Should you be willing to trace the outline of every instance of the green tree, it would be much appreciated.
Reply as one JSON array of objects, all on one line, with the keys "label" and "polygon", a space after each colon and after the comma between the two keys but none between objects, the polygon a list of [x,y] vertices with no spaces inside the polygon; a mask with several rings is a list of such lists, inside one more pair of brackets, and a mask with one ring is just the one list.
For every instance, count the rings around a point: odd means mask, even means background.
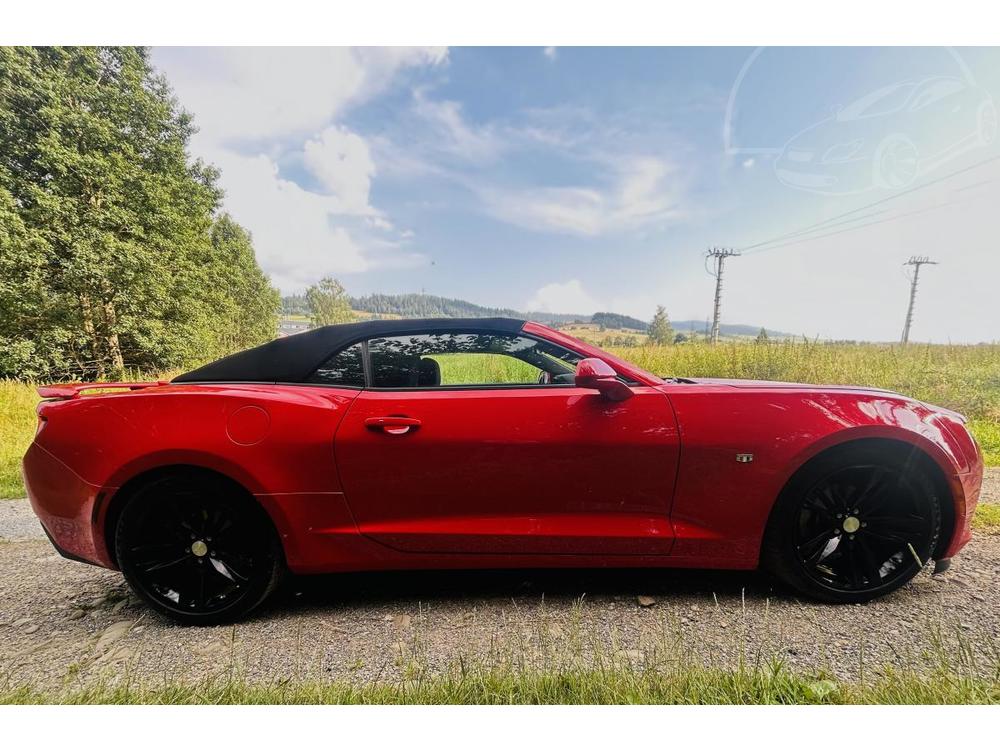
[{"label": "green tree", "polygon": [[310,317],[314,326],[320,326],[352,322],[354,318],[349,298],[343,286],[337,279],[330,277],[325,277],[319,283],[308,288],[306,292],[306,296]]},{"label": "green tree", "polygon": [[213,222],[209,233],[210,241],[203,254],[205,283],[198,288],[204,294],[202,309],[211,312],[212,319],[204,322],[210,327],[215,351],[237,351],[273,338],[276,332],[277,315],[280,309],[280,297],[256,262],[250,234],[225,213]]},{"label": "green tree", "polygon": [[760,331],[756,337],[755,342],[758,344],[765,344],[769,342],[769,337],[764,327],[761,327]]},{"label": "green tree", "polygon": [[664,307],[662,306],[657,306],[655,314],[649,328],[649,338],[651,343],[659,345],[666,345],[674,343],[674,333]]},{"label": "green tree", "polygon": [[[216,186],[217,170],[189,158],[187,147],[193,128],[191,118],[178,107],[166,82],[153,73],[144,48],[0,48],[0,376],[29,378],[114,377],[127,368],[155,370],[185,366],[271,337],[275,296],[253,260],[248,238],[239,262],[223,272],[228,244],[216,241],[215,231],[236,225],[215,215],[222,195]],[[241,331],[228,330],[235,320]]]}]

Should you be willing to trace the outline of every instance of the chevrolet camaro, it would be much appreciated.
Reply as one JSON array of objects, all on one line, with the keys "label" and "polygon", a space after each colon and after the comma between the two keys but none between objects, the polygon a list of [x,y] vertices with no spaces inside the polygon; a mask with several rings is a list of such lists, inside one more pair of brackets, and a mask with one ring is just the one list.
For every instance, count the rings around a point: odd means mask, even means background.
[{"label": "chevrolet camaro", "polygon": [[766,570],[803,595],[830,602],[863,602],[900,588],[932,560],[939,572],[967,542],[981,483],[983,459],[960,414],[893,393],[871,388],[656,376],[582,341],[536,323],[497,318],[372,321],[316,328],[221,359],[165,382],[41,386],[37,432],[23,460],[23,474],[32,505],[55,548],[68,558],[120,570],[136,593],[157,611],[188,624],[234,621],[262,603],[285,575],[367,570],[545,567],[675,567]]}]

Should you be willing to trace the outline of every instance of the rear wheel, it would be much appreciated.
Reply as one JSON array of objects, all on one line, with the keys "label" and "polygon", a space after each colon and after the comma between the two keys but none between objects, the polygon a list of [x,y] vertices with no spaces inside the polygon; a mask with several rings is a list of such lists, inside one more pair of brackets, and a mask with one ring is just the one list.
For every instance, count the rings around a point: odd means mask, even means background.
[{"label": "rear wheel", "polygon": [[265,513],[252,499],[221,478],[200,475],[192,477],[168,477],[147,485],[131,498],[118,521],[115,540],[117,559],[125,577],[133,590],[159,612],[186,624],[215,624],[239,619],[263,602],[277,584],[284,566],[279,539]]},{"label": "rear wheel", "polygon": [[810,597],[833,602],[863,602],[898,589],[914,577],[930,559],[941,530],[941,506],[932,481],[909,450],[887,452],[871,446],[854,446],[814,460],[794,477],[776,504],[764,543],[763,563],[782,580]]}]

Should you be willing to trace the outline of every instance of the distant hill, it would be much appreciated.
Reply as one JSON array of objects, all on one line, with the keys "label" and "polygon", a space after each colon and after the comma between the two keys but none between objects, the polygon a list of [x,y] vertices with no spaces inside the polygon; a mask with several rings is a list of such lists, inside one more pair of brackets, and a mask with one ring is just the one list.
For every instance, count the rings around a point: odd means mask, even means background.
[{"label": "distant hill", "polygon": [[[375,294],[350,298],[351,308],[368,316],[409,317],[413,318],[428,317],[508,317],[533,320],[550,325],[564,325],[574,323],[594,324],[604,328],[630,330],[645,333],[648,328],[648,322],[626,315],[610,312],[600,312],[592,315],[576,314],[561,314],[533,311],[523,312],[508,308],[490,308],[459,299],[424,294],[410,293],[406,294]],[[309,314],[304,295],[291,295],[282,298],[282,310],[284,315]],[[724,336],[743,336],[756,337],[760,330],[759,326],[722,323],[719,332]],[[692,320],[672,321],[672,326],[676,332],[704,334],[706,327],[705,321]],[[767,328],[768,335],[773,338],[788,338],[789,334]]]},{"label": "distant hill", "polygon": [[607,312],[596,312],[591,317],[591,322],[598,325],[606,328],[623,329],[630,329],[645,333],[649,327],[649,322],[625,315]]},{"label": "distant hill", "polygon": [[482,306],[464,300],[431,295],[411,293],[412,294],[374,294],[350,299],[351,305],[354,310],[375,315],[387,315],[418,318],[423,317],[495,317],[528,318],[545,323],[565,323],[577,321],[590,321],[590,315],[557,314],[538,312],[525,313],[508,308],[494,308]]},{"label": "distant hill", "polygon": [[[720,323],[720,334],[724,336],[743,336],[756,337],[760,331],[760,326],[741,324]],[[687,334],[691,332],[698,334],[705,334],[709,327],[704,320],[682,320],[670,322],[675,332]],[[770,338],[791,338],[795,335],[771,329],[765,329]]]}]

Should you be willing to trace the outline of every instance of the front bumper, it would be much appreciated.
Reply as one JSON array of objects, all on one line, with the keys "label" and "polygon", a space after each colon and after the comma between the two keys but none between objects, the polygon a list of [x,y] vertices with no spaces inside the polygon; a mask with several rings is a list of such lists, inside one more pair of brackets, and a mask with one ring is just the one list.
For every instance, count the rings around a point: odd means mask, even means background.
[{"label": "front bumper", "polygon": [[954,557],[972,538],[971,524],[979,499],[983,475],[983,465],[981,458],[971,472],[955,475],[951,480],[952,488],[952,495],[956,498],[962,498],[961,502],[956,502],[955,513],[955,525],[950,541],[937,558],[946,559]]},{"label": "front bumper", "polygon": [[65,557],[105,567],[115,567],[110,557],[102,529],[97,521],[102,497],[101,488],[87,483],[57,458],[36,443],[32,443],[22,462],[22,473],[29,500],[46,533],[59,553]]}]

